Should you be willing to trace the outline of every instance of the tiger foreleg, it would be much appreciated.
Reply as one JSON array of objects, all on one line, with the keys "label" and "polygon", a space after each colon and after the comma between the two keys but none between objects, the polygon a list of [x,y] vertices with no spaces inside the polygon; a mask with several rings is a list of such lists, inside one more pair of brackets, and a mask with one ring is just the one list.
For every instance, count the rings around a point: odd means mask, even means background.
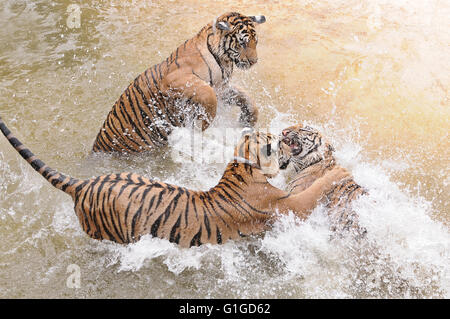
[{"label": "tiger foreleg", "polygon": [[243,90],[232,86],[230,86],[224,91],[223,96],[224,100],[229,104],[238,106],[241,110],[239,121],[243,126],[248,127],[252,127],[256,124],[258,117],[258,110],[252,101],[249,97]]},{"label": "tiger foreleg", "polygon": [[192,104],[201,106],[202,109],[196,114],[196,118],[202,121],[202,131],[209,127],[216,115],[217,109],[217,97],[215,91],[209,84],[192,74],[187,75],[176,73],[167,78],[169,91],[190,101]]},{"label": "tiger foreleg", "polygon": [[343,180],[348,179],[351,175],[347,170],[341,167],[335,167],[324,175],[316,180],[311,186],[300,192],[296,193],[292,193],[282,198],[280,198],[278,202],[279,206],[279,210],[282,214],[283,212],[293,211],[300,219],[306,219],[321,200],[324,199],[327,193],[334,189],[335,185]]}]

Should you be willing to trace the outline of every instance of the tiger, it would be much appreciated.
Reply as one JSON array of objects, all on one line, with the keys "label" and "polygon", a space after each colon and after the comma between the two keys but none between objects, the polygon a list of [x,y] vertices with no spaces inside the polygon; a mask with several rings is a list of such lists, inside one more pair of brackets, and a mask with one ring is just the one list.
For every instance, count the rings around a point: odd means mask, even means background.
[{"label": "tiger", "polygon": [[271,185],[267,180],[279,173],[277,137],[269,133],[249,132],[245,133],[235,147],[234,156],[227,165],[223,174],[217,185],[206,191],[198,191],[146,178],[135,173],[127,173],[109,174],[88,179],[79,179],[67,176],[48,166],[20,142],[11,132],[0,118],[0,130],[10,143],[27,162],[53,186],[71,196],[79,223],[82,229],[89,237],[99,240],[107,240],[121,244],[135,243],[144,235],[165,239],[182,247],[198,246],[204,244],[220,244],[247,236],[259,234],[269,228],[276,218],[291,211],[301,218],[306,218],[324,194],[330,191],[333,184],[346,177],[350,173],[342,167],[332,170],[320,178],[304,191],[290,197],[286,192]]},{"label": "tiger", "polygon": [[239,120],[244,127],[253,127],[257,121],[258,111],[249,97],[243,90],[229,84],[235,64],[239,69],[248,69],[256,63],[258,59],[256,48],[258,40],[254,25],[266,22],[265,16],[246,16],[236,12],[230,12],[222,15],[202,28],[193,38],[187,40],[174,51],[164,61],[149,68],[135,78],[129,85],[112,107],[94,141],[92,152],[115,153],[138,153],[157,149],[168,144],[168,136],[174,128],[186,125],[189,121],[200,120],[201,129],[205,130],[216,116],[218,100],[222,100],[231,105],[237,105],[241,110]]},{"label": "tiger", "polygon": [[[305,126],[301,124],[298,124],[284,129],[280,135],[280,142],[279,161],[280,169],[286,169],[291,163],[296,173],[288,186],[288,193],[295,194],[301,192],[306,189],[318,179],[337,166],[335,158],[332,154],[335,150],[333,146],[323,139],[319,131],[309,126]],[[328,209],[331,223],[331,230],[336,234],[343,235],[351,233],[358,239],[366,236],[367,230],[359,225],[357,213],[351,209],[350,202],[363,195],[367,195],[368,191],[355,182],[353,178],[349,178],[336,185],[331,191],[326,194],[326,208]]]}]

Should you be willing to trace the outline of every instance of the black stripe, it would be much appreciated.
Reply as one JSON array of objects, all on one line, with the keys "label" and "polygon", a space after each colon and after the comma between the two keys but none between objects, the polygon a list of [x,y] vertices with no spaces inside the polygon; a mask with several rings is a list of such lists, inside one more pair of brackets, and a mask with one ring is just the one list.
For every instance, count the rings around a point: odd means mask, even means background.
[{"label": "black stripe", "polygon": [[192,202],[194,210],[197,220],[198,220],[198,214],[196,205],[195,201],[195,197],[192,197]]},{"label": "black stripe", "polygon": [[198,78],[203,81],[203,80],[198,74],[197,75],[193,69],[192,70],[192,74],[194,75]]},{"label": "black stripe", "polygon": [[147,135],[144,129],[144,132],[141,131],[142,126],[139,122],[139,118],[135,110],[135,104],[132,99],[130,94],[129,87],[126,91],[126,95],[129,103],[130,108],[137,122],[133,121],[129,116],[130,122],[132,126],[134,130],[133,130],[142,140],[146,145],[151,146],[151,145],[145,138]]},{"label": "black stripe", "polygon": [[141,188],[141,185],[138,185],[133,188],[128,196],[128,199],[131,200],[132,195],[138,190]]},{"label": "black stripe", "polygon": [[108,205],[105,210],[105,201],[109,203],[110,201],[111,190],[114,186],[115,185],[110,185],[110,187],[103,193],[102,208],[102,212],[106,215],[106,214],[108,210],[108,215],[109,216],[105,216],[108,222],[109,228],[111,232],[115,231],[115,235],[110,234],[114,237],[114,238],[116,242],[123,242],[123,239],[121,235],[118,230],[117,226],[114,219],[114,211],[113,206]]},{"label": "black stripe", "polygon": [[125,189],[129,186],[126,182],[120,189],[119,194],[118,192],[117,198],[119,198],[122,194]]},{"label": "black stripe", "polygon": [[247,184],[247,183],[244,179],[240,174],[234,173],[232,176],[236,178],[239,182],[244,183],[246,186]]},{"label": "black stripe", "polygon": [[[137,221],[141,215],[143,207],[142,204],[139,207],[139,208],[134,215],[132,219],[131,226],[131,237],[133,240],[134,241],[137,239],[135,235],[135,230]],[[142,203],[142,200],[141,201]]]},{"label": "black stripe", "polygon": [[[102,151],[107,151],[106,144],[105,145],[104,140],[101,133],[99,134],[98,134],[97,138],[93,147],[95,147],[95,149]],[[110,148],[109,145],[108,147]]]},{"label": "black stripe", "polygon": [[174,61],[177,67],[179,68],[180,66],[177,61],[178,59],[178,52],[179,48],[176,49],[176,54],[175,61]]},{"label": "black stripe", "polygon": [[28,149],[23,149],[19,151],[19,154],[26,160],[35,155]]},{"label": "black stripe", "polygon": [[[94,204],[93,199],[96,192],[95,186],[100,182],[101,178],[99,177],[98,177],[94,179],[89,188],[90,189],[89,202],[89,206],[92,211],[95,212],[92,208],[94,207]],[[95,220],[94,216],[92,216],[92,219]]]},{"label": "black stripe", "polygon": [[[207,202],[203,196],[201,199],[205,208],[206,208],[207,212],[212,216],[213,213],[229,228],[231,228],[230,227],[226,221],[223,218],[214,208],[214,207],[210,201]],[[211,210],[209,209],[208,204],[209,203],[210,207],[211,205]]]},{"label": "black stripe", "polygon": [[[225,177],[223,177],[221,183],[220,181],[218,185],[222,185],[221,184],[225,185],[230,188],[232,188],[228,185],[226,184],[228,183],[230,183],[231,184],[235,187],[243,191],[243,188],[239,186],[239,185]],[[228,182],[226,183],[225,182],[222,182],[224,181]]]},{"label": "black stripe", "polygon": [[242,239],[242,237],[246,237],[247,236],[243,234],[243,232],[242,234],[238,228],[237,232],[238,234]]},{"label": "black stripe", "polygon": [[[136,134],[140,136],[140,132],[137,132],[135,123],[132,121],[130,116],[126,110],[122,97],[118,100],[119,104],[122,107],[119,107],[119,111],[125,121],[129,122],[128,123],[136,133]],[[132,137],[131,132],[126,133],[126,129],[123,129],[122,132],[121,136],[126,137],[128,141],[130,141],[136,145],[136,147],[132,148],[129,146],[126,147],[131,151],[134,151],[139,148],[142,145]],[[120,123],[121,122],[119,118],[118,118]],[[121,125],[122,129],[123,127],[121,123]]]},{"label": "black stripe", "polygon": [[190,243],[190,246],[199,246],[201,245],[201,241],[199,240],[201,240],[202,228],[200,224],[200,228],[196,235],[195,234]]},{"label": "black stripe", "polygon": [[[156,117],[168,123],[160,123],[154,126],[157,128],[160,135],[167,136],[168,127],[169,125],[169,121],[172,121],[167,112],[169,111],[165,102],[165,100],[160,91],[155,81],[152,87],[150,80],[145,72],[144,74],[149,87],[149,92],[153,101],[152,105],[149,105],[149,109],[152,113]],[[155,80],[152,72],[149,68],[146,72],[150,71],[153,81]],[[151,89],[156,88],[156,93]],[[163,129],[163,134],[159,129],[160,126],[162,131]],[[152,111],[155,110],[156,114]],[[167,121],[166,118],[164,118],[167,117]]]},{"label": "black stripe", "polygon": [[204,221],[205,227],[207,231],[208,239],[210,238],[211,234],[210,223],[206,212],[204,208],[203,210],[204,214]]},{"label": "black stripe", "polygon": [[[145,117],[144,116],[143,113],[147,117],[146,121],[144,117],[144,124],[148,127],[152,126],[152,130],[150,130],[151,134],[151,140],[156,144],[161,144],[159,140],[160,137],[163,141],[167,141],[167,134],[164,133],[166,132],[161,132],[159,129],[158,125],[151,125],[153,124],[153,120],[155,116],[152,111],[150,107],[150,103],[151,104],[140,87],[139,86],[135,84],[135,87],[138,92],[141,96],[144,103],[147,107],[145,109],[140,107],[139,105],[139,107],[141,111],[141,116]],[[148,114],[146,111],[147,109],[149,112]],[[158,135],[155,138],[154,135]]]},{"label": "black stripe", "polygon": [[154,209],[156,210],[158,208],[162,201],[162,198],[166,191],[166,189],[162,189],[158,196],[158,199],[156,205]]},{"label": "black stripe", "polygon": [[[131,144],[134,144],[138,146],[140,145],[128,135],[125,135],[125,129],[123,126],[123,122],[127,120],[125,115],[124,115],[122,110],[120,106],[123,104],[118,103],[116,107],[112,110],[112,115],[114,115],[117,119],[119,123],[120,127],[120,132],[117,136],[125,140]],[[132,149],[132,146],[127,143],[123,143],[124,146],[130,151],[134,150],[134,146]],[[123,120],[119,117],[117,111],[116,113],[116,108],[119,110],[119,112],[122,116]]]},{"label": "black stripe", "polygon": [[[250,205],[243,197],[241,194],[232,188],[230,188],[239,198],[242,202],[246,204],[250,209],[258,213],[266,215],[269,214],[271,214],[271,212],[267,212],[259,210]],[[287,197],[290,195],[288,194],[289,195],[285,197]],[[280,197],[279,199],[281,199]]]},{"label": "black stripe", "polygon": [[[85,233],[86,231],[89,235],[91,228],[90,229],[90,224],[89,222],[91,219],[90,215],[85,211],[84,207],[85,207],[84,203],[86,199],[87,195],[90,190],[90,184],[88,188],[89,189],[86,189],[81,200],[80,202],[79,200],[79,206],[82,213],[83,213],[86,226]],[[76,201],[78,201],[78,197],[79,198],[77,195]],[[95,227],[95,222],[94,225]],[[85,186],[84,184],[83,186]],[[75,204],[77,204],[76,202]]]},{"label": "black stripe", "polygon": [[226,214],[234,221],[235,219],[233,215],[227,210],[223,207],[219,201],[215,200],[214,201],[214,202],[217,206],[218,207]]},{"label": "black stripe", "polygon": [[151,228],[150,234],[154,237],[158,237],[157,234],[157,232],[159,228],[163,214],[161,214],[155,221],[152,225]]},{"label": "black stripe", "polygon": [[[117,197],[114,197],[112,203],[112,210],[111,217],[113,221],[113,225],[116,227],[117,224],[118,228],[118,234],[122,242],[125,242],[125,238],[123,229],[122,224],[123,224],[121,220],[120,219],[120,214],[117,213],[116,204]],[[116,223],[114,217],[115,214],[119,222]],[[110,197],[110,196],[112,192],[109,192],[108,197],[108,202]]]},{"label": "black stripe", "polygon": [[49,167],[46,167],[44,171],[42,172],[42,176],[48,180],[51,177],[56,173],[54,170]]},{"label": "black stripe", "polygon": [[159,77],[162,82],[163,76],[162,78],[161,66],[162,68],[162,63],[160,63],[158,68],[159,76]]},{"label": "black stripe", "polygon": [[96,204],[98,208],[99,205],[99,198],[101,194],[102,190],[106,183],[107,183],[111,180],[110,179],[109,175],[107,176],[101,180],[100,184],[96,192],[98,194],[96,200]]},{"label": "black stripe", "polygon": [[188,222],[189,206],[189,194],[187,194],[187,197],[185,209],[184,213],[185,217],[185,227],[188,227]]},{"label": "black stripe", "polygon": [[216,240],[218,244],[221,244],[222,242],[222,236],[218,226],[216,226]]},{"label": "black stripe", "polygon": [[[89,186],[88,187],[83,200],[82,205],[84,205],[86,200],[88,201],[87,205],[89,208],[89,216],[92,221],[98,229],[100,229],[99,228],[94,217],[95,210],[93,208],[93,198],[95,190],[95,186],[98,182],[100,179],[100,177],[98,177],[93,180],[91,180],[91,182]],[[87,196],[89,193],[89,197]]]},{"label": "black stripe", "polygon": [[[124,129],[124,128],[120,119],[116,111],[116,107],[118,108],[118,106],[114,106],[107,119],[107,121],[105,121],[103,129],[105,128],[104,133],[109,139],[114,139],[114,138],[119,141],[121,141],[122,146],[128,147],[127,143],[125,142],[124,138],[127,138],[123,135]],[[113,119],[114,116],[118,121],[120,126],[120,129],[115,126]],[[111,130],[114,135],[110,137],[106,130],[108,128]],[[111,143],[114,144],[112,140],[111,141]]]},{"label": "black stripe", "polygon": [[73,186],[77,181],[76,179],[72,178],[70,178],[69,182],[66,183],[60,187],[61,190],[65,192],[66,192],[66,191],[69,186]]},{"label": "black stripe", "polygon": [[129,243],[130,241],[130,234],[131,230],[128,230],[127,227],[128,223],[127,222],[127,218],[132,201],[129,201],[129,202],[125,211],[123,215],[123,225],[125,226],[125,230],[126,234],[125,241]]},{"label": "black stripe", "polygon": [[50,181],[51,184],[55,187],[57,187],[57,184],[61,183],[63,180],[62,181],[61,176],[59,176],[55,178]]},{"label": "black stripe", "polygon": [[[111,207],[109,207],[109,213],[112,225],[114,230],[121,242],[124,242],[124,239],[123,234],[121,230],[120,223],[120,218],[119,221],[119,225],[117,225],[117,224],[114,217],[116,211],[115,208],[115,203],[116,197],[114,197]],[[108,191],[108,196],[107,201],[110,202],[111,190],[112,187],[110,187]],[[106,197],[106,196],[105,194],[104,198],[103,203]],[[104,210],[104,207],[101,208]]]},{"label": "black stripe", "polygon": [[[158,98],[155,98],[155,102],[158,103],[164,107],[159,107],[158,109],[166,115],[168,122],[169,120],[173,126],[174,124],[172,118],[170,117],[169,110],[165,102],[164,98],[160,89],[159,88],[153,69],[155,69],[155,74],[156,72],[156,65],[146,71],[150,70],[150,72],[152,79],[155,90],[156,88],[156,93],[158,96]],[[164,119],[164,117],[160,116],[160,118]]]},{"label": "black stripe", "polygon": [[181,214],[180,214],[176,222],[172,228],[170,234],[169,242],[174,242],[175,240],[175,236],[176,232],[179,228],[181,221]]},{"label": "black stripe", "polygon": [[11,134],[11,132],[6,126],[2,120],[0,118],[0,129],[5,136],[5,137]]},{"label": "black stripe", "polygon": [[[76,194],[80,192],[85,185],[89,183],[89,181],[83,181],[81,184],[76,187],[75,192]],[[76,198],[78,198],[77,196]]]},{"label": "black stripe", "polygon": [[[98,212],[98,214],[97,214],[100,218],[101,225],[108,238],[107,239],[117,242],[117,238],[109,231],[108,218],[109,217],[105,215],[104,205],[105,197],[107,196],[103,196],[102,205],[101,211],[100,209]],[[99,198],[101,195],[101,193],[100,192],[96,192],[96,202],[98,203]],[[97,204],[97,209],[100,208]]]},{"label": "black stripe", "polygon": [[37,171],[38,171],[43,167],[46,165],[41,161],[42,160],[36,159],[34,160],[30,163],[33,168]]},{"label": "black stripe", "polygon": [[[154,194],[151,198],[148,208],[146,211],[146,216],[147,216],[143,224],[146,229],[146,226],[150,217],[152,216],[152,213],[150,212],[152,209],[155,198]],[[150,186],[151,187],[147,187],[149,191],[153,188]]]},{"label": "black stripe", "polygon": [[180,239],[181,235],[179,232],[178,235],[175,237],[174,242],[174,243],[179,244]]},{"label": "black stripe", "polygon": [[13,136],[14,137],[12,137],[9,139],[8,139],[11,145],[15,148],[16,148],[22,145],[22,144],[17,138]]},{"label": "black stripe", "polygon": [[[226,195],[231,201],[231,203],[228,203],[231,205],[239,212],[243,215],[240,211],[237,206],[238,206],[251,218],[256,218],[250,212],[241,205],[237,199],[233,198],[233,196],[226,191],[223,187],[219,186],[218,188],[220,188]],[[217,193],[225,202],[226,198],[223,195],[218,192]]]},{"label": "black stripe", "polygon": [[[172,212],[176,209],[178,205],[178,201],[182,194],[182,193],[179,192],[173,199],[170,203],[167,209],[165,210],[167,211],[165,218],[164,223],[166,222]],[[168,211],[166,210],[169,209],[169,207],[174,209],[172,211]]]},{"label": "black stripe", "polygon": [[[230,202],[224,195],[219,192],[212,190],[217,193],[217,194],[220,198],[221,199],[226,203],[232,206],[237,211],[242,215],[244,216],[244,214],[232,203],[236,201],[233,198],[231,204]],[[253,216],[249,212],[244,209],[245,212],[251,217]]]},{"label": "black stripe", "polygon": [[[99,132],[98,136],[103,135],[110,141],[111,148],[116,146],[121,148],[121,150],[125,150],[125,149],[129,148],[127,144],[123,139],[123,135],[119,130],[114,124],[113,120],[113,116],[117,118],[121,126],[121,124],[120,119],[115,115],[117,115],[114,109],[107,118],[102,128],[102,132]],[[107,129],[109,129],[113,135],[112,136],[108,133]],[[116,145],[120,143],[120,147]],[[116,141],[113,140],[115,139]]]}]

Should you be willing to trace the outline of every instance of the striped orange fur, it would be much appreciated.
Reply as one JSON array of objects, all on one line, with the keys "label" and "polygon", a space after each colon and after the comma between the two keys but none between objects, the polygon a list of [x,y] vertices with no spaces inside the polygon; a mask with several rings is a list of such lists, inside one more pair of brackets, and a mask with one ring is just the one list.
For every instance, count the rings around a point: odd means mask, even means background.
[{"label": "striped orange fur", "polygon": [[267,179],[278,173],[278,140],[269,134],[253,133],[244,135],[235,148],[235,156],[228,164],[222,177],[216,186],[206,191],[197,191],[149,179],[134,173],[109,174],[88,179],[78,179],[66,176],[48,166],[37,157],[17,139],[0,119],[0,129],[11,144],[28,163],[55,187],[71,196],[74,203],[74,209],[82,228],[90,237],[100,240],[108,240],[124,244],[135,242],[147,234],[174,242],[184,247],[196,246],[204,243],[220,244],[229,240],[264,232],[279,215],[275,212],[285,214],[292,210],[301,218],[306,218],[322,196],[331,190],[333,182],[341,180],[349,173],[340,167],[330,171],[303,191],[293,195],[272,186]]},{"label": "striped orange fur", "polygon": [[253,126],[257,120],[258,112],[249,97],[241,90],[230,85],[234,65],[246,70],[257,62],[257,54],[256,50],[257,40],[255,24],[265,22],[264,16],[245,16],[233,11],[222,15],[204,27],[192,38],[184,42],[162,62],[151,67],[136,77],[119,98],[107,116],[93,145],[93,152],[137,153],[154,149],[167,144],[168,136],[175,127],[182,126],[193,120],[201,120],[203,130],[207,128],[216,115],[218,98],[241,108],[241,121],[244,126]]}]

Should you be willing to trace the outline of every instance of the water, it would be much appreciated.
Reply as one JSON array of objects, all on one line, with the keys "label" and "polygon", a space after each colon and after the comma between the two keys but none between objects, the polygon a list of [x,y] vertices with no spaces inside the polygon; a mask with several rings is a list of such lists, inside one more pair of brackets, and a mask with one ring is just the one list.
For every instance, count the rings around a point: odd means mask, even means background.
[{"label": "water", "polygon": [[[162,155],[121,159],[105,156],[88,157],[94,138],[113,103],[137,74],[166,57],[171,51],[217,15],[232,9],[247,14],[265,14],[268,22],[259,26],[258,64],[249,71],[236,73],[233,82],[246,90],[260,108],[259,126],[277,133],[286,126],[304,121],[322,130],[335,146],[339,163],[351,170],[357,182],[369,189],[370,195],[353,203],[362,223],[368,230],[368,239],[359,244],[345,238],[339,240],[331,238],[324,208],[318,207],[307,222],[300,223],[291,216],[283,218],[264,236],[224,245],[181,249],[170,243],[149,237],[129,246],[91,240],[81,231],[69,197],[53,188],[13,151],[4,138],[0,138],[0,298],[104,297],[155,298],[205,297],[334,298],[450,298],[449,128],[450,46],[450,5],[443,1],[285,1],[277,3],[254,1],[163,1],[83,1],[79,28],[69,28],[67,24],[69,1],[3,1],[0,5],[0,75],[0,115],[21,140],[49,165],[73,176],[84,178],[112,172],[129,171],[196,189],[208,189],[219,180],[225,164],[175,163],[166,152]],[[233,126],[238,115],[236,109],[223,109],[212,128]],[[80,270],[79,289],[69,285],[74,263]],[[286,186],[286,175],[280,175],[271,182],[280,187]]]}]

